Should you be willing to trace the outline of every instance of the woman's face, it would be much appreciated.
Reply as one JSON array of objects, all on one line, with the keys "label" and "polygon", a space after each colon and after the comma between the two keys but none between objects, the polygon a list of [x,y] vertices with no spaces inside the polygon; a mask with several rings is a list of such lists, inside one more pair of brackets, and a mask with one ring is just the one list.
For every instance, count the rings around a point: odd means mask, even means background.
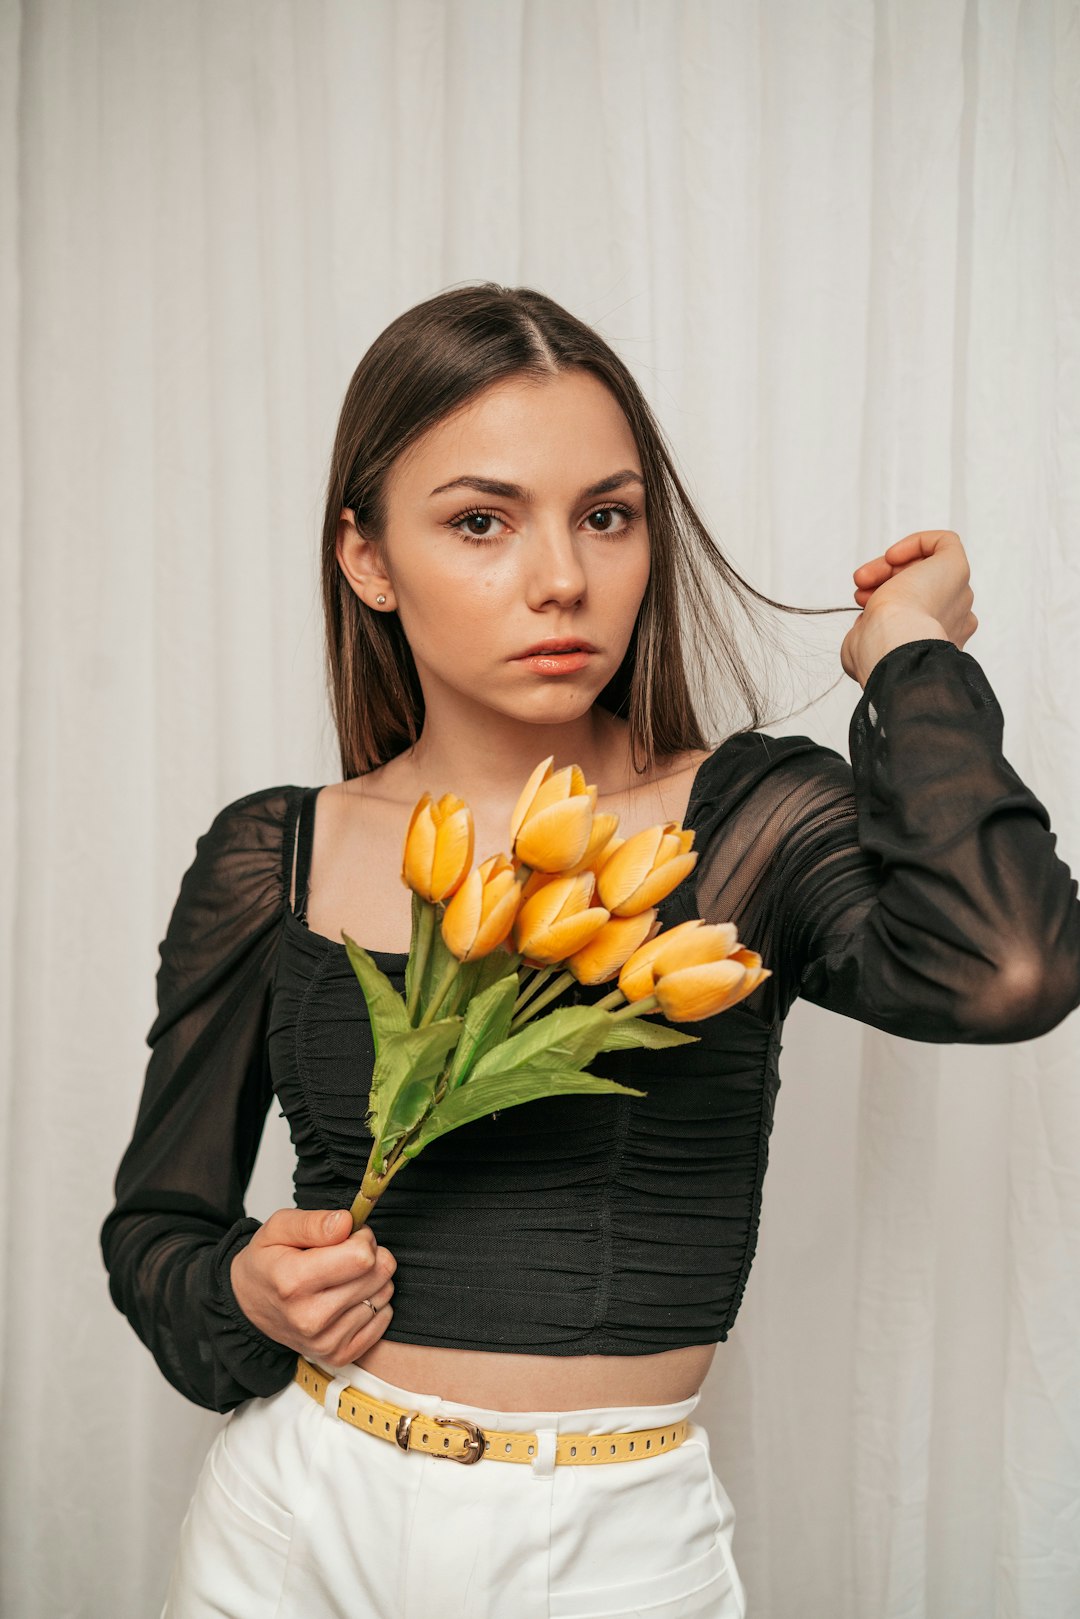
[{"label": "woman's face", "polygon": [[[382,554],[358,536],[347,511],[339,531],[338,557],[354,589],[374,611],[397,611],[411,649],[429,708],[441,693],[458,693],[511,717],[535,723],[561,723],[583,715],[618,669],[628,645],[650,571],[641,464],[632,432],[613,395],[590,373],[574,369],[542,381],[512,378],[493,385],[427,433],[395,462],[388,477],[386,538]],[[546,638],[565,638],[593,650],[529,660],[522,655]]]}]

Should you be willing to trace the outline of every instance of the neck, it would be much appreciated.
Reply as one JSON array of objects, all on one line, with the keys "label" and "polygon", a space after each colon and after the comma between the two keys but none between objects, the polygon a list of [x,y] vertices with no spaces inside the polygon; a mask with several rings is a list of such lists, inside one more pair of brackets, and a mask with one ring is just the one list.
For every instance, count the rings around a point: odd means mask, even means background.
[{"label": "neck", "polygon": [[424,727],[414,747],[401,757],[418,789],[429,791],[436,797],[451,790],[475,806],[511,807],[538,762],[552,754],[555,770],[572,763],[579,765],[588,781],[596,783],[602,796],[637,781],[630,760],[629,725],[594,705],[582,715],[562,723],[526,723],[476,703],[469,714],[441,712],[439,704],[426,707]]}]

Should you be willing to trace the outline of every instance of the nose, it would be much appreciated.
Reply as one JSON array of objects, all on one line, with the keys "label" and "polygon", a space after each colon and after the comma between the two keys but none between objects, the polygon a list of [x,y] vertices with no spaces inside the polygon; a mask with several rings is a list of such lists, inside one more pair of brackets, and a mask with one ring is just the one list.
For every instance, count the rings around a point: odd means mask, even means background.
[{"label": "nose", "polygon": [[547,524],[537,524],[527,548],[527,579],[526,598],[530,607],[538,611],[551,603],[562,605],[573,604],[585,595],[587,580],[575,537],[558,520]]}]

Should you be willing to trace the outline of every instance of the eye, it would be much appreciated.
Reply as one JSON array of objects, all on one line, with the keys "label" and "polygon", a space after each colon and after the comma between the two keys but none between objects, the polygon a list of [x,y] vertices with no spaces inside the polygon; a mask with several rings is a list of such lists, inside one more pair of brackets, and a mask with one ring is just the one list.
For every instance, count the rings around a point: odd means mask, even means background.
[{"label": "eye", "polygon": [[459,525],[478,519],[488,523],[501,521],[496,513],[482,508],[470,508],[448,523],[447,527],[457,530],[467,542],[479,545],[494,543],[497,536],[486,533],[467,532]]},{"label": "eye", "polygon": [[[594,508],[587,516],[589,520],[601,515],[609,519],[605,526],[598,528],[590,528],[589,533],[600,536],[616,536],[626,532],[633,524],[639,514],[635,508],[619,503],[613,503],[602,507]],[[486,532],[480,533],[466,531],[461,525],[478,520],[490,523],[504,521],[494,512],[486,508],[474,507],[461,513],[445,525],[449,528],[456,530],[467,543],[481,545],[496,543],[500,536]],[[623,519],[620,527],[612,528],[609,522],[613,513]]]},{"label": "eye", "polygon": [[631,527],[638,514],[636,509],[619,503],[598,508],[588,514],[590,519],[598,515],[604,515],[610,517],[611,514],[619,514],[623,519],[622,527],[613,529],[609,526],[591,531],[595,533],[623,533]]}]

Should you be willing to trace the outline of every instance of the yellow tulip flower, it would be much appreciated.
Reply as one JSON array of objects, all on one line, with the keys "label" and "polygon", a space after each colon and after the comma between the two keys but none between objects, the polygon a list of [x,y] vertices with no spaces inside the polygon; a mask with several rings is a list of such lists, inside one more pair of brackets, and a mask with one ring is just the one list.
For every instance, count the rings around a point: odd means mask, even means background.
[{"label": "yellow tulip flower", "polygon": [[573,875],[585,870],[597,872],[613,851],[613,845],[618,846],[623,840],[614,837],[619,818],[615,813],[603,812],[598,814],[594,813],[589,840],[583,858],[573,867],[562,874]]},{"label": "yellow tulip flower", "polygon": [[463,963],[488,955],[505,942],[509,935],[522,898],[522,890],[516,880],[512,863],[504,854],[496,854],[471,871],[448,902],[442,921],[442,936],[450,952]]},{"label": "yellow tulip flower", "polygon": [[738,946],[737,929],[733,923],[707,924],[700,918],[693,919],[659,933],[635,951],[625,962],[619,977],[619,988],[629,1002],[638,1001],[654,993],[657,980],[661,974],[721,960],[733,954]]},{"label": "yellow tulip flower", "polygon": [[[521,902],[523,903],[541,889],[560,875],[570,875],[566,874],[551,873],[535,870],[530,870],[528,878],[522,884],[518,878],[521,888]],[[525,862],[521,862],[522,867]]]},{"label": "yellow tulip flower", "polygon": [[450,793],[444,794],[436,803],[426,791],[414,807],[405,840],[402,873],[402,881],[427,902],[436,903],[453,895],[463,882],[472,862],[474,829],[471,810],[460,798]]},{"label": "yellow tulip flower", "polygon": [[626,839],[613,834],[600,848],[594,857],[589,863],[597,875],[618,850],[626,843]]},{"label": "yellow tulip flower", "polygon": [[601,865],[598,874],[598,891],[602,902],[614,915],[627,916],[656,905],[677,886],[696,864],[698,854],[690,852],[694,836],[693,830],[684,830],[675,821],[645,829],[629,838]]},{"label": "yellow tulip flower", "polygon": [[740,950],[725,959],[684,968],[658,977],[653,992],[664,1016],[674,1022],[700,1021],[726,1010],[751,993],[771,972],[761,967],[761,957],[754,951]]},{"label": "yellow tulip flower", "polygon": [[523,903],[516,917],[513,930],[516,949],[530,966],[550,966],[561,962],[583,948],[608,920],[609,914],[606,909],[591,906],[596,881],[590,871],[573,876],[558,877],[547,883]]},{"label": "yellow tulip flower", "polygon": [[580,983],[589,985],[605,982],[616,976],[628,958],[646,941],[656,923],[657,914],[654,908],[629,917],[611,917],[599,930],[586,945],[566,959],[566,967]]},{"label": "yellow tulip flower", "polygon": [[535,870],[551,873],[563,873],[583,860],[589,845],[597,788],[586,784],[583,773],[576,764],[552,772],[553,756],[549,756],[536,767],[519,797],[511,817],[511,853],[518,862]]}]

